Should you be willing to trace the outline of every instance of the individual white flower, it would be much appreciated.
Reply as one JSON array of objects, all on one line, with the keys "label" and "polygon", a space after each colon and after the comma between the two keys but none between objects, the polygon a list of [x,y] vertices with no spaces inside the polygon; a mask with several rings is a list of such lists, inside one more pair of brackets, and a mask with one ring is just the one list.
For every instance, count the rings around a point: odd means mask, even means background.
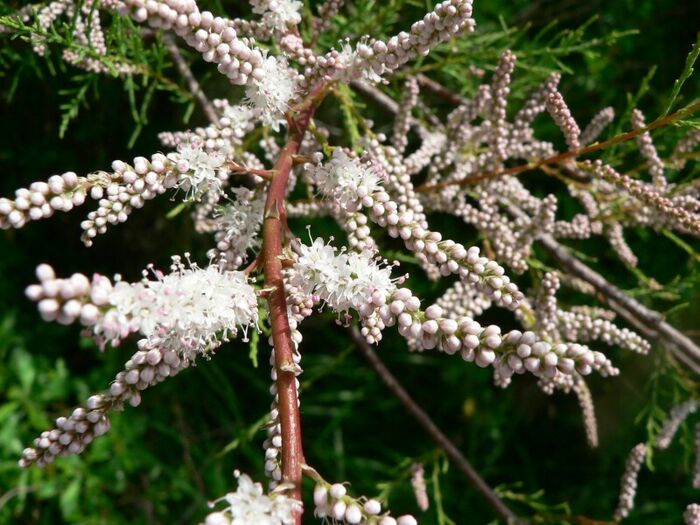
[{"label": "individual white flower", "polygon": [[224,167],[225,157],[218,153],[205,151],[201,142],[193,141],[189,143],[182,143],[178,146],[177,151],[169,154],[168,158],[176,164],[179,174],[174,185],[186,192],[185,200],[200,200],[203,194],[209,192],[222,193],[222,181],[226,176],[226,171]]},{"label": "individual white flower", "polygon": [[295,97],[297,82],[297,73],[289,66],[284,58],[268,56],[261,67],[262,73],[259,79],[255,78],[249,83],[246,89],[246,99],[263,123],[278,131],[280,124],[284,122],[284,114],[289,108],[290,101]]},{"label": "individual white flower", "polygon": [[236,492],[230,493],[211,504],[213,506],[225,500],[228,506],[222,510],[209,514],[205,520],[204,525],[292,525],[294,521],[294,513],[302,510],[302,503],[294,499],[281,494],[265,494],[260,483],[254,483],[248,475],[237,472],[233,473],[238,479],[238,487]]},{"label": "individual white flower", "polygon": [[336,148],[330,161],[320,165],[310,167],[309,172],[323,195],[332,199],[347,211],[355,211],[359,205],[362,198],[375,192],[380,188],[381,180],[369,163],[363,163],[359,159],[351,157],[341,148]]},{"label": "individual white flower", "polygon": [[340,312],[345,312],[351,309],[358,310],[377,293],[386,297],[395,289],[395,284],[391,277],[391,267],[381,265],[369,252],[357,253],[336,253],[336,248],[326,244],[320,239],[316,239],[311,246],[301,245],[299,249],[299,255],[290,273],[290,284],[308,295],[316,295],[334,310]]}]

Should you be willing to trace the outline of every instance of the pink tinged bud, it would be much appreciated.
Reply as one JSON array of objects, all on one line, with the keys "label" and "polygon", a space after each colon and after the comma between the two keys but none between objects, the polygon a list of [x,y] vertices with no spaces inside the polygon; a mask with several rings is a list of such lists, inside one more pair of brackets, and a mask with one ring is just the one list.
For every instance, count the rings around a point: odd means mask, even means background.
[{"label": "pink tinged bud", "polygon": [[90,410],[94,410],[102,406],[103,400],[103,396],[99,395],[93,395],[88,398],[86,405]]},{"label": "pink tinged bud", "polygon": [[533,373],[537,373],[540,369],[541,363],[539,359],[535,357],[529,357],[524,360],[524,365],[527,370]]},{"label": "pink tinged bud", "polygon": [[63,307],[63,312],[65,315],[74,319],[80,315],[81,311],[81,306],[82,306],[80,302],[76,300],[69,300]]},{"label": "pink tinged bud", "polygon": [[315,506],[323,506],[327,504],[328,498],[328,491],[326,487],[322,485],[317,485],[314,489],[313,497]]},{"label": "pink tinged bud", "polygon": [[522,344],[518,346],[517,351],[518,356],[522,358],[526,358],[530,356],[532,352],[532,348],[528,345]]},{"label": "pink tinged bud", "polygon": [[25,295],[32,301],[36,302],[43,297],[43,286],[36,284],[28,286],[25,290]]},{"label": "pink tinged bud", "polygon": [[102,286],[95,286],[91,291],[91,298],[93,303],[97,305],[104,305],[109,303],[110,290]]},{"label": "pink tinged bud", "polygon": [[371,499],[364,503],[364,510],[367,514],[372,515],[378,515],[381,511],[381,504],[377,500]]},{"label": "pink tinged bud", "polygon": [[48,179],[48,183],[51,193],[55,194],[59,194],[63,192],[65,185],[63,178],[57,175],[53,175]]},{"label": "pink tinged bud", "polygon": [[567,374],[571,374],[575,368],[575,361],[572,359],[563,357],[559,359],[557,366],[560,371]]},{"label": "pink tinged bud", "polygon": [[585,364],[578,364],[576,368],[578,372],[582,375],[588,375],[592,372],[592,368],[590,365],[583,363]]},{"label": "pink tinged bud", "polygon": [[139,371],[137,370],[129,370],[131,371],[127,372],[124,379],[126,383],[132,385],[136,384],[139,380]]},{"label": "pink tinged bud", "polygon": [[177,367],[180,363],[180,359],[178,355],[173,351],[166,351],[163,355],[163,361],[167,364],[172,367]]},{"label": "pink tinged bud", "polygon": [[480,343],[479,338],[475,335],[471,334],[464,337],[463,337],[462,341],[464,345],[467,349],[474,349],[478,347]]},{"label": "pink tinged bud", "polygon": [[88,279],[85,275],[79,273],[75,273],[70,278],[70,282],[72,287],[74,291],[75,296],[81,296],[87,294],[90,290],[90,283]]},{"label": "pink tinged bud", "polygon": [[422,324],[420,322],[416,321],[416,322],[412,323],[409,329],[409,332],[412,337],[417,338],[421,336],[423,332],[422,328]]},{"label": "pink tinged bud", "polygon": [[484,339],[484,344],[489,347],[492,348],[498,348],[501,344],[501,340],[500,336],[496,335],[490,335]]},{"label": "pink tinged bud", "polygon": [[405,301],[406,310],[410,311],[415,311],[419,309],[420,307],[420,301],[417,297],[413,296],[412,296]]},{"label": "pink tinged bud", "polygon": [[155,375],[155,370],[151,367],[145,367],[140,371],[139,378],[143,383],[149,384],[152,382]]},{"label": "pink tinged bud", "polygon": [[437,333],[438,329],[439,329],[438,324],[435,320],[427,320],[429,321],[425,321],[422,325],[422,330],[427,334],[433,335],[433,334]]},{"label": "pink tinged bud", "polygon": [[549,351],[550,347],[547,343],[540,341],[532,344],[532,354],[536,357],[541,357]]},{"label": "pink tinged bud", "polygon": [[89,303],[82,306],[80,310],[80,320],[83,325],[88,326],[94,325],[97,321],[99,317],[99,309],[94,305]]},{"label": "pink tinged bud", "polygon": [[396,300],[391,302],[390,309],[391,313],[395,315],[398,315],[402,313],[406,305],[402,302],[404,301]]},{"label": "pink tinged bud", "polygon": [[362,521],[363,517],[360,507],[355,504],[350,504],[352,505],[348,506],[345,512],[345,519],[347,523],[354,525],[358,524]]},{"label": "pink tinged bud", "polygon": [[72,199],[72,203],[74,206],[78,206],[82,205],[85,201],[86,195],[83,191],[78,191],[73,194]]},{"label": "pink tinged bud", "polygon": [[562,343],[558,343],[553,346],[552,350],[555,354],[559,356],[563,356],[566,354],[567,350],[567,345]]},{"label": "pink tinged bud", "polygon": [[412,317],[407,313],[403,312],[405,313],[401,313],[398,317],[398,322],[400,326],[404,326],[407,327],[412,325],[413,323]]},{"label": "pink tinged bud", "polygon": [[51,266],[47,264],[40,264],[36,269],[36,275],[39,280],[43,282],[44,281],[52,280],[56,278],[55,272]]},{"label": "pink tinged bud", "polygon": [[397,520],[397,525],[417,525],[417,521],[413,516],[409,515],[403,515],[405,516],[400,516]]},{"label": "pink tinged bud", "polygon": [[57,301],[53,299],[44,299],[39,302],[38,307],[39,312],[42,318],[47,321],[51,321],[56,319],[59,309],[59,305]]},{"label": "pink tinged bud", "polygon": [[379,522],[379,525],[397,525],[397,521],[392,517],[388,516],[384,516]]},{"label": "pink tinged bud", "polygon": [[162,357],[160,351],[156,349],[152,349],[147,352],[146,356],[146,360],[151,366],[155,366],[156,365],[160,362]]},{"label": "pink tinged bud", "polygon": [[439,323],[440,330],[449,335],[454,334],[457,330],[458,326],[456,321],[452,319],[442,319]]},{"label": "pink tinged bud", "polygon": [[383,306],[386,302],[386,298],[385,294],[379,291],[375,291],[372,295],[372,301],[375,305],[379,306]]},{"label": "pink tinged bud", "polygon": [[489,366],[495,361],[496,355],[492,350],[482,349],[477,352],[476,359],[475,361],[478,366],[483,368]]},{"label": "pink tinged bud", "polygon": [[129,398],[129,403],[132,407],[136,407],[140,405],[141,401],[141,397],[140,393],[136,392]]},{"label": "pink tinged bud", "polygon": [[451,335],[446,338],[443,344],[445,352],[451,355],[455,353],[462,348],[461,342],[458,337],[454,336],[455,335]]},{"label": "pink tinged bud", "polygon": [[67,186],[72,187],[78,184],[79,180],[79,179],[76,173],[72,172],[66,172],[61,176]]},{"label": "pink tinged bud", "polygon": [[45,296],[53,298],[58,296],[60,291],[60,286],[58,280],[47,280],[42,283],[43,292]]},{"label": "pink tinged bud", "polygon": [[339,521],[344,519],[345,513],[347,506],[344,501],[340,500],[335,503],[331,509],[331,513],[334,518]]},{"label": "pink tinged bud", "polygon": [[544,362],[545,366],[552,367],[557,366],[558,361],[559,363],[559,358],[556,356],[558,355],[553,352],[549,352],[544,355],[544,358],[541,360]]},{"label": "pink tinged bud", "polygon": [[515,355],[510,355],[508,358],[508,365],[515,373],[519,372],[524,369],[522,360],[517,356]]},{"label": "pink tinged bud", "polygon": [[335,499],[339,499],[345,496],[347,492],[347,489],[341,484],[336,483],[331,486],[329,492],[331,497]]}]

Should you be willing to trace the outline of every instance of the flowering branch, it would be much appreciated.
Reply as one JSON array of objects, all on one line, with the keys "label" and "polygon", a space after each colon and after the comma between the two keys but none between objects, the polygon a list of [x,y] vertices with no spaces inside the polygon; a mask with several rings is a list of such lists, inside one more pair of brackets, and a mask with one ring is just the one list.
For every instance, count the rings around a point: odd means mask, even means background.
[{"label": "flowering branch", "polygon": [[[313,99],[291,123],[289,140],[280,155],[274,169],[275,173],[271,181],[266,200],[263,227],[263,249],[262,253],[265,282],[265,288],[269,289],[268,299],[275,356],[275,367],[277,374],[277,391],[279,398],[279,413],[282,435],[282,480],[293,485],[292,493],[295,499],[301,500],[302,466],[304,462],[296,380],[294,372],[295,366],[293,355],[295,351],[289,324],[282,269],[283,238],[286,225],[286,217],[284,204],[287,185],[293,165],[293,158],[297,154],[316,107],[317,100]],[[301,524],[301,511],[295,514],[296,523]]]}]

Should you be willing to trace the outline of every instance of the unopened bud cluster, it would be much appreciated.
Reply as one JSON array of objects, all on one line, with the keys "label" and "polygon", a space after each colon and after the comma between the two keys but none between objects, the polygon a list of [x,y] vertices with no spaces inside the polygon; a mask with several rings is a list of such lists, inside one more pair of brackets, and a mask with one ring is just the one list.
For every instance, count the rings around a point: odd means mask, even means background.
[{"label": "unopened bud cluster", "polygon": [[118,373],[109,389],[105,392],[91,396],[84,405],[75,409],[69,416],[56,418],[56,427],[41,434],[34,442],[34,447],[25,449],[19,462],[21,467],[27,467],[33,464],[44,466],[54,461],[57,457],[81,453],[93,440],[107,432],[110,427],[109,412],[113,410],[122,410],[125,404],[135,407],[141,403],[141,391],[175,375],[188,366],[188,361],[181,359],[175,351],[159,347],[156,341],[150,343],[142,339],[139,343],[140,350],[126,362],[124,370]]},{"label": "unopened bud cluster", "polygon": [[327,519],[334,523],[353,525],[361,524],[372,525],[417,525],[416,519],[410,515],[405,515],[395,518],[386,512],[382,512],[382,507],[380,502],[374,499],[354,498],[348,495],[346,487],[341,483],[330,484],[319,482],[314,489],[313,497],[315,509],[314,513],[318,517]]}]

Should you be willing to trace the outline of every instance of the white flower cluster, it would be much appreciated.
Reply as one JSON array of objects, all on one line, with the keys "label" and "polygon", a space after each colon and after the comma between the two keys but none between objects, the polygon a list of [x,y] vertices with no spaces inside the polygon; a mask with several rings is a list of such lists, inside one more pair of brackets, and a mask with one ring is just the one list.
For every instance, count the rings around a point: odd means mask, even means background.
[{"label": "white flower cluster", "polygon": [[166,187],[176,187],[186,192],[185,201],[200,200],[205,193],[210,192],[222,194],[222,183],[228,178],[228,171],[225,166],[225,157],[217,152],[206,152],[201,141],[195,141],[178,144],[177,152],[170,153],[167,157],[176,165],[179,176],[172,174],[167,177],[164,183]]},{"label": "white flower cluster", "polygon": [[286,33],[290,25],[295,26],[301,22],[301,15],[299,12],[303,5],[302,2],[295,0],[250,0],[253,7],[253,12],[262,15],[262,23],[263,25],[281,33]]},{"label": "white flower cluster", "polygon": [[259,78],[253,78],[246,88],[246,100],[251,106],[263,124],[270,126],[273,130],[278,131],[281,124],[285,122],[283,117],[296,94],[298,80],[296,71],[288,66],[285,58],[267,56],[261,66],[262,73]]},{"label": "white flower cluster", "polygon": [[238,478],[238,487],[236,492],[230,493],[212,503],[212,507],[223,500],[229,505],[225,509],[211,513],[207,516],[203,525],[294,525],[294,513],[302,511],[302,503],[294,499],[281,494],[265,494],[260,483],[254,483],[249,476],[236,471],[234,475]]},{"label": "white flower cluster", "polygon": [[307,169],[321,193],[335,202],[343,209],[349,212],[355,211],[363,198],[374,193],[380,188],[381,180],[379,176],[369,163],[363,163],[359,159],[351,157],[341,148],[335,148],[332,159],[324,164],[315,165],[308,165]]},{"label": "white flower cluster", "polygon": [[345,312],[351,309],[358,310],[374,297],[388,297],[395,289],[395,283],[391,276],[391,267],[382,266],[375,260],[370,252],[359,253],[342,251],[338,254],[336,248],[318,238],[309,246],[303,245],[299,246],[299,255],[289,275],[289,282],[305,294],[314,295],[338,312]]},{"label": "white flower cluster", "polygon": [[247,260],[247,251],[259,248],[261,244],[259,233],[263,220],[265,201],[265,195],[261,192],[256,193],[244,187],[240,187],[230,190],[235,196],[235,200],[215,211],[214,214],[216,249],[211,251],[210,256],[220,253],[233,268],[239,267]]},{"label": "white flower cluster", "polygon": [[216,347],[230,335],[236,335],[239,327],[245,330],[258,323],[257,295],[243,272],[222,271],[219,266],[213,264],[203,269],[191,263],[187,268],[177,256],[173,258],[170,275],[154,272],[158,280],[143,279],[135,284],[122,281],[118,276],[114,283],[107,277],[95,273],[91,282],[83,274],[75,274],[69,279],[56,279],[53,269],[47,265],[42,265],[36,270],[41,284],[29,286],[27,296],[38,303],[39,311],[45,320],[56,320],[66,325],[79,319],[84,326],[92,326],[95,335],[116,345],[129,334],[138,332],[150,340],[158,341],[159,345],[178,351],[186,358],[209,348]]}]

